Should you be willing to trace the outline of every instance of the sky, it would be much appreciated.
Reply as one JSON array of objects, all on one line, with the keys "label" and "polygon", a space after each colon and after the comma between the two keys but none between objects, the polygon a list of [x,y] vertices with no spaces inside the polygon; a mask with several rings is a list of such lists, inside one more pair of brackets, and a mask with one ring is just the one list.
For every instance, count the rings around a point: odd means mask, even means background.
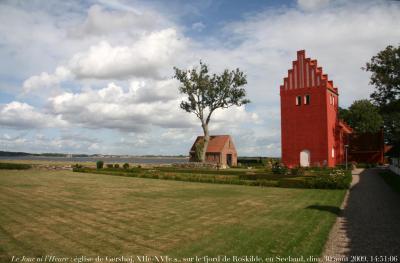
[{"label": "sky", "polygon": [[58,1],[54,0],[12,1],[2,0],[0,4],[0,150],[7,151],[146,155],[172,155],[187,154],[196,136],[202,134],[199,120],[195,116],[180,109],[178,104],[186,97],[178,92],[179,82],[173,78],[173,67],[188,69],[198,66],[200,60],[208,64],[211,72],[219,73],[226,69],[239,69],[246,73],[248,83],[245,87],[250,104],[216,111],[211,120],[210,134],[231,134],[240,156],[280,156],[280,107],[279,88],[298,50],[306,49],[306,56],[317,60],[339,91],[340,107],[348,107],[355,100],[368,98],[373,89],[369,84],[369,73],[361,69],[370,58],[388,45],[400,45],[400,1],[380,0],[293,0],[289,1],[267,0],[206,0],[198,1],[168,0],[131,1],[120,0]]}]

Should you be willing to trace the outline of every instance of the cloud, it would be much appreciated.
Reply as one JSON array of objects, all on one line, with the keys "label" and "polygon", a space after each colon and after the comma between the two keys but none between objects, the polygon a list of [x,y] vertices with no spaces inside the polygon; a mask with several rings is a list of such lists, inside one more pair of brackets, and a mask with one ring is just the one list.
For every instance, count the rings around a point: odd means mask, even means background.
[{"label": "cloud", "polygon": [[340,2],[336,5],[314,12],[304,12],[291,8],[283,9],[278,12],[269,10],[247,18],[242,21],[229,24],[225,29],[225,33],[232,36],[226,45],[235,45],[223,53],[219,52],[210,53],[211,61],[225,61],[226,63],[238,65],[247,70],[250,99],[257,104],[265,103],[275,107],[279,107],[279,87],[291,65],[292,60],[295,60],[297,50],[305,49],[307,56],[317,59],[319,64],[339,88],[342,105],[349,105],[355,99],[368,97],[373,88],[368,85],[369,80],[368,75],[360,69],[373,55],[390,44],[396,44],[400,36],[400,27],[392,26],[400,23],[400,5],[388,2],[366,2],[362,3]]},{"label": "cloud", "polygon": [[[103,128],[114,129],[126,132],[134,132],[139,133],[148,132],[154,127],[172,129],[185,129],[199,127],[199,122],[193,114],[190,114],[180,109],[179,105],[182,98],[177,89],[177,83],[175,79],[156,81],[152,80],[144,81],[133,81],[129,87],[124,88],[113,83],[109,83],[106,87],[98,90],[89,89],[79,93],[73,93],[67,92],[53,97],[49,99],[51,113],[70,123],[89,128]],[[254,113],[248,113],[243,105],[242,107],[234,107],[224,110],[218,110],[214,113],[211,127],[218,128],[225,128],[225,133],[228,132],[229,127],[238,127],[244,123],[257,123],[260,121],[258,115]]]},{"label": "cloud", "polygon": [[78,78],[119,79],[125,79],[131,77],[160,78],[160,69],[166,68],[171,69],[174,61],[174,57],[185,48],[185,40],[179,36],[175,29],[170,28],[164,30],[153,32],[142,37],[129,46],[113,46],[105,40],[100,43],[91,47],[88,51],[75,54],[69,62],[69,67],[76,76]]},{"label": "cloud", "polygon": [[61,66],[56,68],[55,72],[52,74],[48,74],[47,72],[43,72],[39,75],[33,76],[24,81],[23,86],[23,94],[34,93],[49,95],[54,94],[60,92],[60,88],[59,86],[61,82],[65,81],[71,77],[71,72],[66,68]]},{"label": "cloud", "polygon": [[[118,129],[124,131],[144,132],[149,130],[151,126],[166,127],[185,128],[192,127],[195,123],[192,117],[179,110],[179,98],[169,96],[171,95],[165,92],[165,97],[161,97],[164,92],[159,92],[141,91],[149,89],[155,91],[168,86],[168,81],[159,81],[157,82],[149,82],[155,86],[149,86],[145,83],[140,86],[131,85],[131,88],[125,89],[113,83],[109,83],[108,86],[99,90],[88,90],[78,93],[66,93],[50,98],[50,106],[54,114],[60,115],[66,121],[90,128],[103,128]],[[155,94],[156,97],[151,97],[150,94]]]},{"label": "cloud", "polygon": [[0,136],[0,143],[2,146],[3,150],[10,151],[38,152],[53,152],[76,153],[82,153],[97,152],[98,149],[101,149],[100,143],[80,136],[72,137],[74,136],[64,137],[65,136],[58,137],[46,136],[42,134],[38,133],[32,137],[26,134],[22,134],[15,136],[11,136],[6,133],[1,135]]},{"label": "cloud", "polygon": [[304,10],[316,10],[322,7],[324,7],[328,5],[331,1],[332,0],[297,0],[297,3],[300,8]]},{"label": "cloud", "polygon": [[69,34],[74,37],[102,36],[106,35],[125,34],[133,35],[153,31],[159,28],[161,24],[166,27],[169,23],[158,14],[149,10],[139,11],[132,8],[128,9],[124,8],[122,11],[119,7],[112,6],[113,9],[118,8],[117,10],[106,9],[99,5],[93,5],[88,10],[86,19],[83,23],[73,28],[69,32]]},{"label": "cloud", "polygon": [[59,116],[48,114],[42,113],[38,111],[33,107],[25,103],[23,103],[16,101],[14,101],[4,105],[0,105],[0,124],[5,127],[20,129],[42,128],[55,127],[64,127],[67,123],[59,118]]},{"label": "cloud", "polygon": [[193,23],[191,27],[194,31],[196,31],[200,32],[204,30],[206,26],[201,22],[195,22],[197,23]]}]

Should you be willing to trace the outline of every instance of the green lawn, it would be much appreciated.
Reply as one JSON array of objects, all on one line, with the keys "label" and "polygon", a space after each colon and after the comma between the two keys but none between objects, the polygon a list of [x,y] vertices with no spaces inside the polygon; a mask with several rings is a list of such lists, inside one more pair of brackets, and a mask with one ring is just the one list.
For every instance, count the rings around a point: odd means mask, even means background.
[{"label": "green lawn", "polygon": [[173,257],[226,255],[231,256],[249,255],[265,257],[276,256],[316,256],[320,255],[331,227],[335,220],[337,210],[344,197],[345,190],[328,190],[268,188],[184,182],[113,176],[97,174],[75,173],[67,171],[50,171],[28,170],[20,171],[0,170],[0,261],[7,261],[13,256],[42,256],[49,255],[73,257],[78,255],[93,256],[168,255]]}]

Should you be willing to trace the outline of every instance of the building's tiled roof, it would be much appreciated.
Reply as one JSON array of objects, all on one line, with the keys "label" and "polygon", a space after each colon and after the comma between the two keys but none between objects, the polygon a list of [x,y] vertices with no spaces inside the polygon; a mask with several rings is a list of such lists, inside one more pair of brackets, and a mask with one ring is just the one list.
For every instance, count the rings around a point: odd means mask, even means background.
[{"label": "building's tiled roof", "polygon": [[[206,152],[221,152],[226,144],[230,139],[230,135],[213,135],[215,136],[210,136],[210,140]],[[191,148],[191,151],[195,151],[195,146],[197,142],[202,141],[204,140],[204,136],[198,136],[193,145]]]},{"label": "building's tiled roof", "polygon": [[344,132],[347,133],[351,134],[353,131],[353,130],[348,124],[341,120],[339,120],[339,126],[342,130],[343,129]]}]

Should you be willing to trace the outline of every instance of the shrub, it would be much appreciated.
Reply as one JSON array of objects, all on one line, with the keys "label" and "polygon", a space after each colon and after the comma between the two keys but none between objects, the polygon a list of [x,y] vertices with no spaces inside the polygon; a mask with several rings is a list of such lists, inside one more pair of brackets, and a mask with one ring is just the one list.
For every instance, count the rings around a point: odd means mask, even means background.
[{"label": "shrub", "polygon": [[96,168],[98,169],[102,169],[104,165],[104,162],[100,160],[96,162]]},{"label": "shrub", "polygon": [[304,176],[305,172],[306,169],[303,167],[295,167],[297,168],[292,168],[290,171],[291,175],[298,176]]},{"label": "shrub", "polygon": [[119,164],[115,164],[114,167],[115,168],[119,168]]},{"label": "shrub", "polygon": [[299,178],[286,178],[279,180],[277,184],[279,187],[294,188],[314,188],[311,182],[308,182],[312,180],[307,180],[306,178],[302,178],[298,177]]},{"label": "shrub", "polygon": [[32,168],[32,166],[28,164],[24,164],[10,163],[0,163],[0,169],[4,169],[21,170],[28,169]]},{"label": "shrub", "polygon": [[76,168],[79,169],[84,167],[80,164],[77,163],[71,167],[74,168]]},{"label": "shrub", "polygon": [[124,169],[128,169],[129,168],[129,164],[128,163],[124,163],[123,166]]},{"label": "shrub", "polygon": [[329,174],[325,174],[318,176],[314,177],[313,181],[314,185],[313,189],[314,188],[327,189],[345,189],[349,187],[352,179],[352,176],[350,171],[346,171],[339,169],[333,169]]},{"label": "shrub", "polygon": [[106,164],[106,167],[109,168],[113,168],[115,166],[112,164]]},{"label": "shrub", "polygon": [[272,167],[272,172],[275,174],[280,174],[284,175],[288,173],[288,169],[282,164],[278,162],[275,162]]}]

